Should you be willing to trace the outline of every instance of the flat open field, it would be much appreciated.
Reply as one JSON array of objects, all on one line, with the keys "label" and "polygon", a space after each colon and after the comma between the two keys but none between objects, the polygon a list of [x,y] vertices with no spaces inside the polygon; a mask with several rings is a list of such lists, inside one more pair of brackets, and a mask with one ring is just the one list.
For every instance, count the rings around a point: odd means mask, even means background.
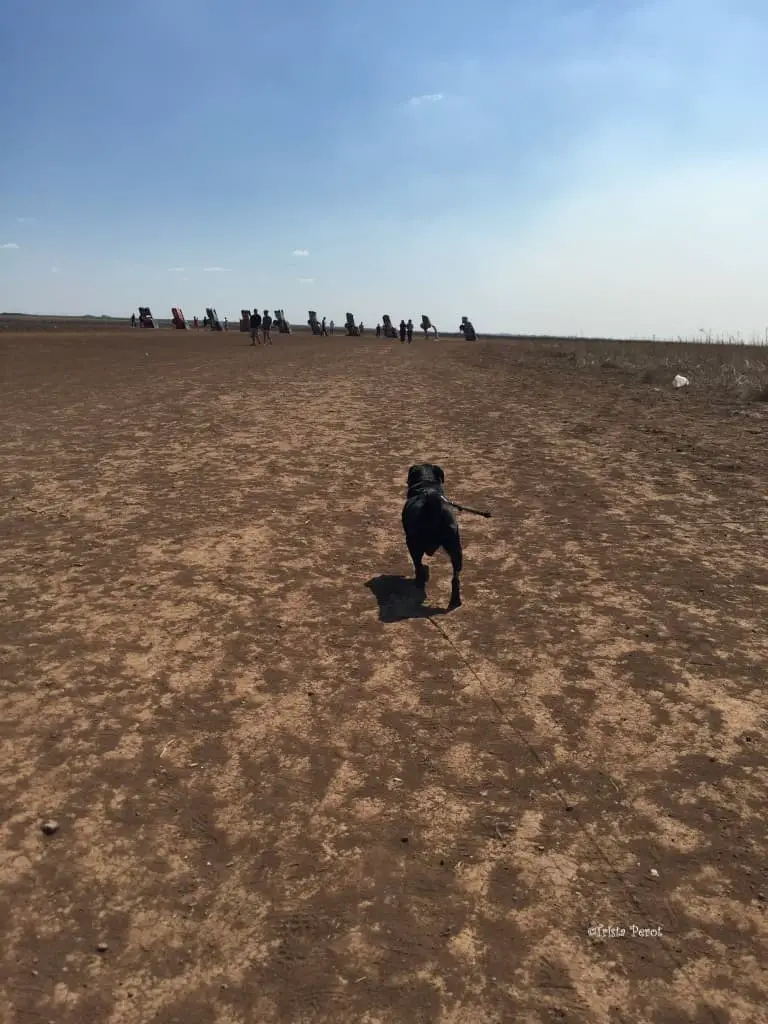
[{"label": "flat open field", "polygon": [[[760,1023],[768,1006],[768,531],[766,527],[766,403],[734,400],[713,386],[673,391],[671,365],[642,376],[619,367],[629,347],[604,364],[543,344],[313,339],[302,333],[256,349],[239,333],[40,328],[0,334],[0,1024],[304,1024]],[[442,463],[453,500],[493,511],[491,520],[460,514],[465,549],[464,606],[444,615],[451,585],[448,559],[435,557],[425,604],[418,601],[399,521],[408,466],[422,460]]]}]

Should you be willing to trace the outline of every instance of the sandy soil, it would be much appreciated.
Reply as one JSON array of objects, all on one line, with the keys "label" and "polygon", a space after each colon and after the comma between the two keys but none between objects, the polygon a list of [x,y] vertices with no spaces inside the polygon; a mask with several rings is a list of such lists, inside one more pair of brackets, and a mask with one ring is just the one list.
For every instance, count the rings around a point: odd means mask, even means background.
[{"label": "sandy soil", "polygon": [[[273,348],[250,348],[244,335],[94,329],[4,333],[0,339],[0,675],[0,1023],[164,1024],[585,1022],[764,1022],[768,996],[767,725],[768,599],[765,414],[642,384],[610,369],[588,372],[500,342],[277,339]],[[490,521],[461,515],[465,552],[464,607],[446,615],[450,564],[436,557],[425,604],[417,600],[399,520],[408,466],[421,459],[442,463],[453,499],[494,512]]]}]

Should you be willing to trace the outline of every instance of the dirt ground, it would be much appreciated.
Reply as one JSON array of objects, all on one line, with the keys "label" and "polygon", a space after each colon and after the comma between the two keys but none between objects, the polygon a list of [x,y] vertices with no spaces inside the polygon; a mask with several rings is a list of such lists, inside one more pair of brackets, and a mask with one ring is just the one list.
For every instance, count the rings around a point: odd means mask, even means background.
[{"label": "dirt ground", "polygon": [[[0,1024],[272,1024],[404,1024],[760,1022],[768,1004],[768,696],[768,562],[765,411],[640,382],[609,368],[583,369],[501,341],[396,343],[373,339],[277,338],[272,348],[250,347],[245,335],[92,329],[5,331],[0,336],[0,815]],[[409,464],[425,460],[443,464],[451,498],[493,512],[490,521],[462,513],[464,606],[447,615],[449,561],[436,556],[424,604],[414,589],[399,519]]]}]

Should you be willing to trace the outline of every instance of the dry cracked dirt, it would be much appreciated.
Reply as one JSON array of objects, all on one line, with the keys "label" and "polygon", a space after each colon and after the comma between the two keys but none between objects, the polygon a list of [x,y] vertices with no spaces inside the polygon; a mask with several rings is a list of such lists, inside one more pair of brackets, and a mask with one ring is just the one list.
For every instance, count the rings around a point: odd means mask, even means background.
[{"label": "dry cracked dirt", "polygon": [[[765,415],[605,369],[584,370],[502,341],[315,339],[301,333],[255,348],[241,335],[120,329],[6,331],[0,337],[0,731],[0,1022],[75,1024],[353,1024],[639,1024],[759,1024],[768,1004],[767,716],[768,600]],[[408,466],[420,460],[443,465],[451,498],[493,512],[490,521],[462,513],[464,606],[449,614],[450,563],[436,555],[425,601],[414,588],[400,522]]]}]

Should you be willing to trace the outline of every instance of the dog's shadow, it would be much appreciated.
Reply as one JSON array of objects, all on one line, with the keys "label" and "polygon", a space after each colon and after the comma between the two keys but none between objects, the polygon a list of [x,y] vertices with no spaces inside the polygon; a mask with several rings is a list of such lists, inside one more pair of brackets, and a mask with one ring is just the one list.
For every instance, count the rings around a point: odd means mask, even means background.
[{"label": "dog's shadow", "polygon": [[378,603],[380,622],[391,623],[416,618],[429,618],[446,614],[450,609],[430,607],[424,604],[425,592],[417,586],[414,580],[402,576],[390,575],[381,575],[370,580],[364,585],[372,591]]}]

